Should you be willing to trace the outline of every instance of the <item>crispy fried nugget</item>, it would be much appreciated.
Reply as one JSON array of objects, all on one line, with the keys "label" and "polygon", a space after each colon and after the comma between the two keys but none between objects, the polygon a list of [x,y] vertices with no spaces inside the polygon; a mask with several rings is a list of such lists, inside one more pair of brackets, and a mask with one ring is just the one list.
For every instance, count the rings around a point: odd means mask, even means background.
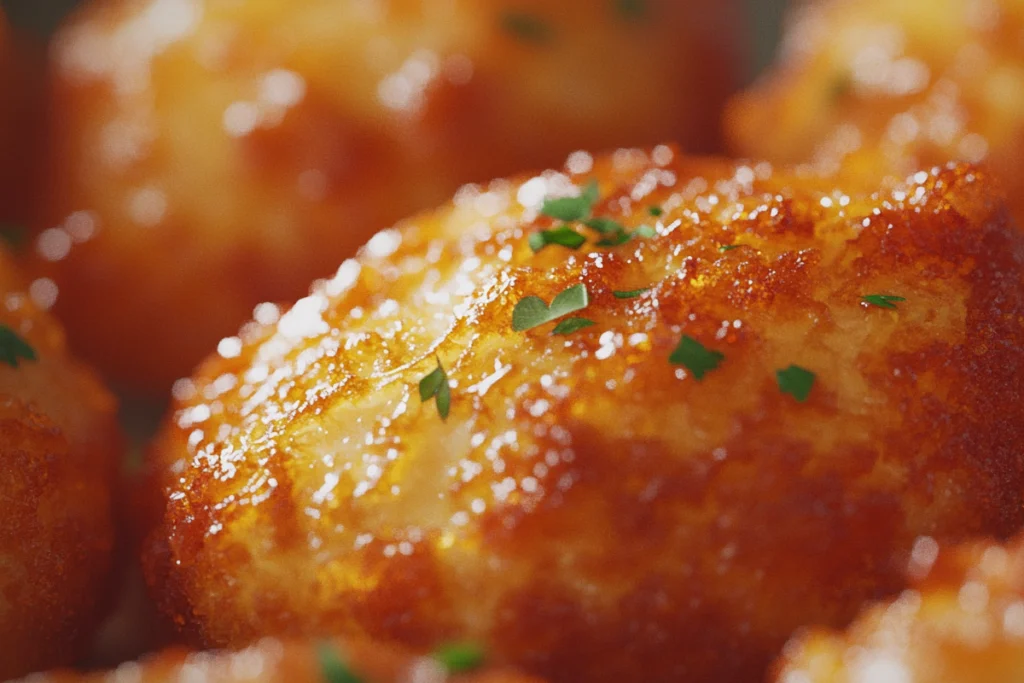
[{"label": "crispy fried nugget", "polygon": [[[171,616],[205,643],[231,646],[265,634],[341,632],[429,647],[452,637],[482,642],[502,660],[563,682],[627,681],[641,669],[647,682],[756,680],[795,628],[810,622],[844,624],[865,600],[901,589],[903,556],[922,532],[950,540],[981,533],[1006,536],[1021,527],[1024,339],[1024,246],[987,174],[966,165],[939,169],[873,195],[854,184],[798,177],[768,167],[686,159],[661,146],[648,153],[623,150],[603,159],[574,154],[566,170],[462,190],[451,205],[375,235],[361,253],[288,310],[264,303],[237,337],[225,338],[192,380],[176,384],[176,407],[151,453],[163,509],[146,551],[150,582]],[[544,206],[561,221],[537,213],[544,196],[570,196]]]},{"label": "crispy fried nugget", "polygon": [[788,645],[776,679],[781,683],[848,683],[894,681],[909,683],[987,683],[1024,680],[1024,543],[1020,537],[1008,546],[980,541],[960,548],[941,548],[932,538],[924,537],[915,546],[910,566],[911,574],[916,577],[914,588],[903,593],[897,600],[868,609],[845,633],[816,631],[801,635]]},{"label": "crispy fried nugget", "polygon": [[54,47],[54,120],[49,189],[37,227],[44,230],[36,244],[41,273],[58,285],[57,309],[78,349],[117,379],[140,389],[166,391],[173,380],[189,373],[220,337],[233,333],[261,301],[299,298],[314,278],[326,276],[380,228],[448,199],[460,184],[559,163],[571,150],[676,140],[697,148],[714,144],[720,107],[736,81],[737,1],[488,0],[359,2],[328,0],[117,0],[94,2],[63,29]]},{"label": "crispy fried nugget", "polygon": [[113,528],[111,505],[114,472],[120,452],[114,400],[89,370],[68,357],[63,332],[54,320],[34,307],[9,258],[0,252],[0,288],[4,304],[0,309],[0,501],[3,507],[3,523],[0,527],[0,680],[41,668],[67,664],[78,654],[104,606],[112,560]]},{"label": "crispy fried nugget", "polygon": [[244,649],[232,652],[207,652],[193,653],[183,650],[170,650],[142,661],[126,663],[107,673],[79,674],[64,672],[33,676],[24,683],[94,683],[123,683],[127,680],[137,683],[172,683],[197,680],[214,683],[541,683],[539,679],[504,668],[485,666],[485,654],[471,646],[456,645],[443,648],[431,656],[415,656],[399,648],[361,640],[310,642],[287,642],[266,638]]},{"label": "crispy fried nugget", "polygon": [[1009,192],[1016,221],[1024,223],[1024,176],[1019,172],[1024,160],[1024,3],[1019,0],[823,0],[807,4],[796,13],[785,38],[780,61],[756,87],[732,101],[726,119],[727,132],[735,152],[780,163],[812,163],[829,172],[844,163],[847,172],[856,171],[871,179],[890,172],[900,175],[955,159],[990,164]]}]

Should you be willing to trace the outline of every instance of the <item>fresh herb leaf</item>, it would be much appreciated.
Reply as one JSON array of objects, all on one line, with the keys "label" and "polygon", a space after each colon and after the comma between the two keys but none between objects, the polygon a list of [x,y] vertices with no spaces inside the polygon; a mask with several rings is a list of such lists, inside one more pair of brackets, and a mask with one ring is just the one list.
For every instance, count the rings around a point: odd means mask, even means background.
[{"label": "fresh herb leaf", "polygon": [[552,331],[552,335],[567,336],[585,328],[595,325],[594,321],[585,318],[577,317],[573,317],[560,321]]},{"label": "fresh herb leaf", "polygon": [[875,306],[880,308],[892,310],[897,310],[896,302],[903,302],[907,300],[904,297],[880,294],[871,294],[860,297],[862,302],[871,306]]},{"label": "fresh herb leaf", "polygon": [[597,217],[583,221],[584,225],[602,234],[623,233],[627,230],[618,222],[612,219],[604,217]]},{"label": "fresh herb leaf", "polygon": [[485,660],[485,654],[482,648],[473,644],[465,643],[457,643],[443,646],[433,653],[432,657],[446,669],[448,673],[463,673],[480,668]]},{"label": "fresh herb leaf", "polygon": [[725,357],[722,353],[708,349],[692,337],[684,336],[669,358],[671,363],[684,366],[700,382],[708,372],[717,369]]},{"label": "fresh herb leaf", "polygon": [[604,239],[597,242],[597,246],[608,247],[618,246],[627,242],[633,237],[632,233],[622,230],[614,234],[610,237]]},{"label": "fresh herb leaf", "polygon": [[510,11],[503,14],[500,22],[503,30],[512,36],[524,42],[539,44],[547,43],[553,37],[553,31],[547,23],[535,16],[526,13]]},{"label": "fresh herb leaf", "polygon": [[3,240],[13,250],[18,251],[24,246],[28,238],[27,230],[22,226],[0,223],[0,240]]},{"label": "fresh herb leaf", "polygon": [[552,230],[544,230],[530,235],[529,244],[533,251],[537,252],[549,245],[558,245],[573,249],[577,249],[586,242],[586,238],[568,226],[564,225]]},{"label": "fresh herb leaf", "polygon": [[745,245],[739,244],[732,244],[728,245],[722,245],[718,247],[719,251],[723,253],[740,248]]},{"label": "fresh herb leaf", "polygon": [[652,238],[657,236],[657,232],[656,229],[648,225],[641,225],[634,231],[633,235],[637,237],[646,238]]},{"label": "fresh herb leaf", "polygon": [[776,372],[777,379],[780,390],[784,393],[793,396],[797,401],[802,403],[806,401],[815,382],[816,374],[797,365],[792,365],[787,368]]},{"label": "fresh herb leaf", "polygon": [[449,414],[450,406],[450,387],[446,373],[439,359],[437,359],[437,368],[420,380],[419,385],[420,401],[424,403],[435,397],[438,412],[442,420],[446,420]]},{"label": "fresh herb leaf", "polygon": [[0,325],[0,361],[16,368],[19,364],[19,359],[23,359],[31,361],[37,360],[37,356],[35,350],[26,341],[7,325]]},{"label": "fresh herb leaf", "polygon": [[663,215],[664,210],[661,206],[653,205],[648,207],[648,212],[651,216],[655,217],[659,217]]},{"label": "fresh herb leaf", "polygon": [[334,646],[329,643],[325,642],[317,645],[317,656],[323,680],[327,683],[363,683],[362,679],[354,674],[341,658]]},{"label": "fresh herb leaf", "polygon": [[630,299],[635,298],[650,290],[652,288],[648,287],[634,290],[619,291],[613,290],[612,293],[615,298],[622,299]]},{"label": "fresh herb leaf", "polygon": [[647,5],[646,0],[613,0],[618,12],[627,19],[634,20],[643,18],[647,10]]},{"label": "fresh herb leaf", "polygon": [[544,215],[564,221],[574,221],[581,220],[589,216],[593,206],[598,198],[598,186],[596,181],[590,181],[578,197],[566,197],[545,199],[540,212]]},{"label": "fresh herb leaf", "polygon": [[525,331],[583,309],[589,305],[589,298],[585,285],[579,284],[568,288],[556,296],[549,307],[543,300],[535,296],[526,296],[514,306],[512,324],[513,330],[518,332]]}]

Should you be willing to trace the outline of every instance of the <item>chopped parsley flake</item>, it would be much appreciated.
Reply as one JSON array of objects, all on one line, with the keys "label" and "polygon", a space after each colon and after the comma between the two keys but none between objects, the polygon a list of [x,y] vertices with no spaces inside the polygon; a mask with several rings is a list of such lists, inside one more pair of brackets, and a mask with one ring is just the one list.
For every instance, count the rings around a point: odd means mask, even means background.
[{"label": "chopped parsley flake", "polygon": [[563,336],[568,336],[582,329],[595,325],[595,321],[580,317],[573,317],[562,320],[552,331],[552,335]]},{"label": "chopped parsley flake", "polygon": [[678,345],[669,358],[671,363],[684,366],[693,375],[696,380],[701,381],[707,373],[718,368],[725,357],[722,353],[708,349],[695,339],[684,335]]},{"label": "chopped parsley flake", "polygon": [[526,13],[510,11],[503,14],[501,18],[501,26],[504,31],[516,38],[524,42],[539,44],[547,43],[553,37],[553,32],[550,26],[540,18]]},{"label": "chopped parsley flake", "polygon": [[597,246],[608,247],[618,246],[627,242],[633,237],[632,233],[623,230],[612,234],[614,235],[596,242]]},{"label": "chopped parsley flake", "polygon": [[646,238],[652,238],[657,235],[657,231],[652,227],[648,225],[641,225],[634,231],[633,235],[637,237]]},{"label": "chopped parsley flake", "polygon": [[778,384],[781,391],[792,396],[799,402],[805,402],[811,391],[816,379],[815,373],[796,365],[792,365],[787,368],[776,372]]},{"label": "chopped parsley flake", "polygon": [[648,287],[634,290],[627,290],[623,291],[619,290],[613,290],[612,293],[615,298],[622,299],[630,299],[635,298],[650,290],[652,288]]},{"label": "chopped parsley flake", "polygon": [[556,296],[549,307],[541,298],[534,296],[526,296],[516,304],[513,311],[512,326],[513,330],[518,332],[525,331],[583,309],[589,305],[589,298],[585,285],[579,284],[568,288]]},{"label": "chopped parsley flake", "polygon": [[732,244],[728,245],[722,245],[718,248],[720,252],[725,252],[737,249],[743,246],[742,244]]},{"label": "chopped parsley flake", "polygon": [[31,361],[37,360],[37,356],[35,350],[19,335],[7,325],[0,325],[0,361],[16,368],[19,364],[19,359],[23,359]]},{"label": "chopped parsley flake", "polygon": [[545,199],[540,212],[544,215],[564,221],[575,221],[587,218],[590,214],[599,197],[599,191],[597,182],[592,180],[583,190],[579,196]]},{"label": "chopped parsley flake", "polygon": [[419,385],[419,391],[421,402],[425,403],[435,397],[438,412],[443,421],[448,418],[450,407],[450,387],[446,373],[439,359],[437,359],[437,368],[420,380]]},{"label": "chopped parsley flake", "polygon": [[551,245],[558,245],[573,249],[577,249],[587,241],[585,237],[566,225],[563,225],[558,228],[551,230],[543,230],[539,232],[531,234],[529,238],[529,245],[534,252],[538,252],[546,246]]},{"label": "chopped parsley flake", "polygon": [[897,310],[896,302],[903,302],[907,300],[904,297],[880,294],[870,294],[861,297],[861,301],[866,304],[880,308],[892,310]]},{"label": "chopped parsley flake", "polygon": [[655,217],[659,217],[664,214],[664,210],[661,206],[653,205],[648,207],[648,212],[651,216]]},{"label": "chopped parsley flake", "polygon": [[612,219],[604,217],[597,217],[583,221],[586,226],[601,234],[626,233],[626,229],[618,222]]},{"label": "chopped parsley flake", "polygon": [[456,643],[443,646],[433,653],[432,657],[446,669],[448,673],[463,673],[480,668],[485,660],[485,652],[478,646],[467,643]]},{"label": "chopped parsley flake", "polygon": [[323,680],[327,683],[363,683],[362,679],[354,674],[343,661],[334,646],[327,642],[317,645],[317,655]]}]

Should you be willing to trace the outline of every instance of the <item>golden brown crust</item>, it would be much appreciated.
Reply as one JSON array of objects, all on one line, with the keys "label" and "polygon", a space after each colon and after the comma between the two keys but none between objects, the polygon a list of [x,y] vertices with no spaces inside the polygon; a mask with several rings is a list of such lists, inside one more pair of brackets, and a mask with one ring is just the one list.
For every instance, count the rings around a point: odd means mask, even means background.
[{"label": "golden brown crust", "polygon": [[[287,312],[269,305],[175,391],[179,400],[151,454],[163,507],[147,553],[151,583],[179,624],[210,645],[243,643],[263,634],[345,632],[427,647],[451,637],[484,641],[496,657],[561,681],[621,681],[643,667],[645,680],[734,681],[756,678],[794,628],[809,622],[842,624],[864,601],[900,589],[902,555],[921,532],[953,540],[981,533],[1007,536],[1020,527],[1024,417],[1017,381],[1024,364],[1024,248],[987,173],[966,166],[937,169],[871,195],[856,184],[791,175],[768,167],[679,158],[664,146],[650,153],[623,150],[595,162],[574,156],[578,175],[553,173],[461,191],[454,204],[375,236],[362,253]],[[658,236],[613,247],[529,249],[528,234],[558,223],[535,212],[544,193],[574,192],[591,178],[601,181],[595,213],[628,226],[658,225]],[[552,297],[582,282],[591,296],[583,315],[597,324],[567,337],[551,336],[552,323],[520,334],[510,330],[513,308],[524,296]],[[726,356],[701,382],[668,359],[684,333]],[[421,405],[416,385],[440,359],[451,381],[451,414],[444,423],[433,400]],[[774,373],[792,364],[811,369],[818,377],[806,404],[781,393]],[[877,292],[906,297],[895,312],[865,305],[860,297]],[[651,287],[635,299],[619,299],[612,292]]]},{"label": "golden brown crust", "polygon": [[126,679],[139,683],[171,683],[185,679],[224,683],[334,683],[338,680],[325,675],[325,662],[330,660],[321,653],[326,647],[361,683],[543,683],[538,679],[509,669],[483,665],[460,672],[449,673],[434,657],[414,655],[400,648],[362,640],[307,642],[283,641],[267,638],[236,652],[189,652],[185,650],[170,650],[147,658],[139,663],[129,662],[107,673],[79,674],[63,672],[32,676],[31,683],[123,683]]},{"label": "golden brown crust", "polygon": [[844,163],[845,173],[856,172],[871,180],[889,172],[902,176],[921,168],[954,160],[989,163],[1006,187],[1016,221],[1024,223],[1024,176],[1018,171],[1024,159],[1024,4],[1018,0],[997,0],[982,3],[965,0],[818,0],[804,4],[793,16],[778,64],[754,88],[731,101],[726,118],[726,129],[733,152],[779,163],[811,163],[829,172]]},{"label": "golden brown crust", "polygon": [[35,351],[37,361],[21,359],[16,368],[0,363],[0,501],[3,507],[3,523],[0,527],[0,679],[72,662],[80,653],[108,600],[114,538],[110,499],[121,446],[117,428],[115,401],[91,372],[68,357],[62,331],[49,316],[38,311],[6,254],[0,254],[0,323],[20,334]]},{"label": "golden brown crust", "polygon": [[[678,140],[695,149],[716,144],[719,108],[735,82],[738,3],[648,0],[645,14],[634,20],[616,13],[615,3],[482,0],[448,2],[326,3],[315,0],[238,3],[208,0],[173,7],[149,0],[93,2],[59,33],[54,50],[54,117],[47,189],[38,228],[62,227],[73,239],[37,243],[38,271],[58,284],[57,310],[81,352],[123,383],[162,394],[174,379],[186,375],[219,338],[236,330],[259,302],[299,298],[313,278],[325,276],[378,229],[448,198],[460,184],[559,163],[571,150]],[[511,17],[527,28],[504,29]],[[531,17],[544,22],[531,33]]]},{"label": "golden brown crust", "polygon": [[941,547],[932,538],[924,537],[917,541],[910,565],[914,586],[894,601],[871,607],[844,633],[809,631],[790,642],[776,668],[779,683],[856,683],[860,681],[891,680],[912,683],[982,683],[1021,680],[1024,675],[1024,543],[1020,537],[1006,546],[995,542],[974,542],[960,547]]}]

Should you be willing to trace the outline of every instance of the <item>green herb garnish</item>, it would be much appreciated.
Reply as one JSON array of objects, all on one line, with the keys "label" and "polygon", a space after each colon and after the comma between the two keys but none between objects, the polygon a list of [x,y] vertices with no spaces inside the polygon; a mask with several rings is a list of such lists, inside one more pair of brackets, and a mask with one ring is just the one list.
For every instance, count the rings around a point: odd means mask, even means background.
[{"label": "green herb garnish", "polygon": [[633,235],[637,237],[646,238],[652,238],[658,235],[656,229],[648,225],[641,225],[634,231]]},{"label": "green herb garnish", "polygon": [[684,336],[669,358],[671,363],[684,366],[699,382],[709,372],[718,368],[725,357],[722,353],[708,349],[692,337]]},{"label": "green herb garnish", "polygon": [[450,387],[446,373],[438,357],[437,362],[437,368],[420,380],[419,385],[420,401],[424,403],[435,397],[438,412],[443,421],[448,418],[450,407]]},{"label": "green herb garnish", "polygon": [[610,237],[601,240],[596,243],[597,246],[606,247],[611,247],[618,246],[627,242],[633,237],[632,233],[622,230],[622,231],[615,233]]},{"label": "green herb garnish", "polygon": [[634,20],[643,18],[647,10],[647,5],[646,0],[613,0],[618,12],[627,19]]},{"label": "green herb garnish", "polygon": [[869,305],[891,310],[897,310],[896,302],[903,302],[907,300],[904,297],[880,294],[870,294],[861,297],[861,301]]},{"label": "green herb garnish", "polygon": [[635,298],[650,290],[652,288],[648,287],[634,290],[619,291],[613,290],[612,293],[615,298],[622,299],[630,299]]},{"label": "green herb garnish", "polygon": [[620,223],[612,219],[604,217],[596,217],[583,221],[583,224],[599,233],[604,234],[623,233],[627,231]]},{"label": "green herb garnish", "polygon": [[551,245],[558,245],[573,249],[577,249],[586,242],[586,238],[566,225],[563,225],[558,228],[551,230],[543,230],[539,232],[531,234],[529,238],[529,245],[534,252],[538,252],[546,246]]},{"label": "green herb garnish", "polygon": [[577,317],[573,317],[560,321],[552,331],[552,335],[559,336],[567,336],[585,328],[595,325],[594,321],[585,318]]},{"label": "green herb garnish", "polygon": [[518,332],[525,331],[575,312],[586,308],[590,302],[585,285],[579,284],[568,288],[556,296],[549,307],[541,298],[534,296],[526,296],[516,304],[513,311],[512,326],[513,330]]},{"label": "green herb garnish", "polygon": [[745,246],[741,244],[731,244],[729,245],[722,245],[718,247],[719,251],[723,253]]},{"label": "green herb garnish", "polygon": [[3,240],[13,250],[18,251],[24,246],[28,238],[27,230],[21,226],[0,223],[0,240]]},{"label": "green herb garnish", "polygon": [[597,181],[592,180],[582,191],[578,197],[566,197],[545,199],[540,212],[544,215],[564,221],[576,221],[589,217],[593,206],[598,201],[599,191]]},{"label": "green herb garnish", "polygon": [[664,213],[664,209],[660,206],[656,205],[648,206],[648,212],[651,216],[656,217],[661,217]]},{"label": "green herb garnish", "polygon": [[780,390],[784,393],[793,396],[797,401],[802,403],[806,401],[815,382],[816,374],[797,365],[792,365],[787,368],[776,372],[777,379]]},{"label": "green herb garnish", "polygon": [[31,361],[37,360],[37,356],[35,350],[19,335],[7,325],[0,325],[0,361],[16,368],[19,364],[19,359],[23,359]]},{"label": "green herb garnish", "polygon": [[553,37],[553,31],[547,23],[535,16],[526,13],[509,11],[503,14],[500,21],[502,29],[514,37],[525,42],[540,44],[546,43]]},{"label": "green herb garnish", "polygon": [[470,671],[480,668],[485,660],[485,653],[481,647],[463,642],[443,646],[433,653],[432,657],[446,669],[448,673],[461,673]]},{"label": "green herb garnish", "polygon": [[326,683],[363,683],[362,679],[353,673],[340,657],[336,649],[329,643],[325,642],[317,645],[317,657],[319,662],[322,677]]}]

